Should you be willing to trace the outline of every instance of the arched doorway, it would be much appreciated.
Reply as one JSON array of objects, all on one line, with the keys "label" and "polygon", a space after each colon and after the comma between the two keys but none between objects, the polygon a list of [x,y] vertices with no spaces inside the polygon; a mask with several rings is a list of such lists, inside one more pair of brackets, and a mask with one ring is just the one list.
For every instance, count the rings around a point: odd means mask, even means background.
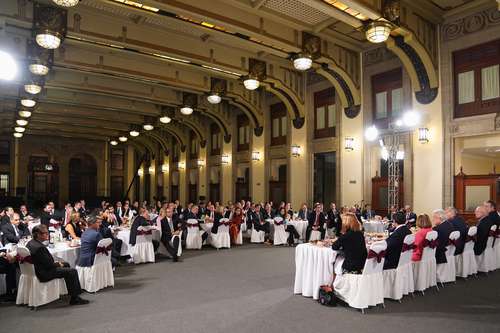
[{"label": "arched doorway", "polygon": [[72,203],[77,200],[84,199],[88,201],[95,201],[97,189],[97,168],[95,159],[91,156],[87,154],[79,154],[70,159],[69,164],[69,199]]}]

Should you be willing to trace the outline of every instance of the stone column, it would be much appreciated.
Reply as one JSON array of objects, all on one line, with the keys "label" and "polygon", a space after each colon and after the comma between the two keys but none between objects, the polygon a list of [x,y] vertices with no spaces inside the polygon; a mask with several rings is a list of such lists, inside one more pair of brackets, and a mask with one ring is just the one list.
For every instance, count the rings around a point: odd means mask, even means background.
[{"label": "stone column", "polygon": [[253,133],[251,149],[251,155],[254,152],[259,152],[260,160],[256,161],[252,160],[252,156],[250,163],[250,193],[253,202],[264,202],[266,198],[265,185],[265,135],[257,136]]}]

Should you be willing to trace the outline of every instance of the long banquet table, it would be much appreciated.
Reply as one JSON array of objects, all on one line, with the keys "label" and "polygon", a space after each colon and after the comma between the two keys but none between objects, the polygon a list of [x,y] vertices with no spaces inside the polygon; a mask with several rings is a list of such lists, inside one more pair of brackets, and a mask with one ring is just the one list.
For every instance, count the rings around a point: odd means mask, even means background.
[{"label": "long banquet table", "polygon": [[69,263],[70,267],[75,267],[80,253],[80,246],[74,247],[69,246],[68,242],[59,242],[54,245],[54,247],[48,247],[49,252],[50,252],[56,261],[59,259]]}]

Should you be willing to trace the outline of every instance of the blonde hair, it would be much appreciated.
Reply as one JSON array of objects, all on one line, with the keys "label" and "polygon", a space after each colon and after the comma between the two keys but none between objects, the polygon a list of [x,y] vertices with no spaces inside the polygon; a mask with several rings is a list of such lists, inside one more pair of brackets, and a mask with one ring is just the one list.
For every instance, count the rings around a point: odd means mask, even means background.
[{"label": "blonde hair", "polygon": [[432,226],[432,224],[428,215],[426,214],[420,214],[417,218],[416,225],[417,227],[422,228],[431,228]]},{"label": "blonde hair", "polygon": [[80,213],[76,212],[72,212],[74,213],[71,213],[70,217],[70,221],[73,222],[79,222],[80,218]]},{"label": "blonde hair", "polygon": [[355,231],[361,231],[361,225],[357,219],[356,215],[353,213],[348,212],[342,215],[341,214],[342,224],[342,228],[341,233],[345,233],[350,230]]}]

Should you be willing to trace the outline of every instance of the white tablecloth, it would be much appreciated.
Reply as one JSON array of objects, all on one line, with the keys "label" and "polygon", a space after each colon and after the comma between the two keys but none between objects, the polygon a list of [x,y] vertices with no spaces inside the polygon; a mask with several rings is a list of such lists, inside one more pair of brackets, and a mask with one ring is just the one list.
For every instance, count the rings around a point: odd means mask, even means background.
[{"label": "white tablecloth", "polygon": [[384,222],[378,221],[364,221],[363,224],[364,231],[368,233],[382,233],[385,231],[386,225]]},{"label": "white tablecloth", "polygon": [[69,263],[71,267],[75,268],[80,252],[80,247],[71,247],[65,242],[59,242],[61,243],[56,243],[54,248],[48,247],[49,252],[51,253],[55,260],[55,261],[62,260]]},{"label": "white tablecloth", "polygon": [[295,275],[294,294],[301,294],[306,297],[313,297],[313,299],[318,299],[319,293],[319,286],[332,283],[333,273],[334,270],[333,265],[335,261],[337,253],[329,247],[321,247],[307,243],[305,244],[297,245],[295,252],[295,262],[296,270]]},{"label": "white tablecloth", "polygon": [[210,234],[211,232],[212,226],[213,228],[213,223],[200,223],[201,228],[205,231]]},{"label": "white tablecloth", "polygon": [[299,234],[301,240],[305,240],[306,238],[306,232],[308,224],[308,221],[304,220],[291,220],[293,221],[289,221],[288,224],[293,225]]},{"label": "white tablecloth", "polygon": [[[122,240],[122,244],[121,248],[120,255],[123,256],[131,255],[131,245],[129,244],[130,236],[130,230],[131,229],[127,228],[126,229],[122,229],[117,233],[116,238]],[[161,236],[161,231],[157,229],[153,229],[153,239],[159,241]]]}]

